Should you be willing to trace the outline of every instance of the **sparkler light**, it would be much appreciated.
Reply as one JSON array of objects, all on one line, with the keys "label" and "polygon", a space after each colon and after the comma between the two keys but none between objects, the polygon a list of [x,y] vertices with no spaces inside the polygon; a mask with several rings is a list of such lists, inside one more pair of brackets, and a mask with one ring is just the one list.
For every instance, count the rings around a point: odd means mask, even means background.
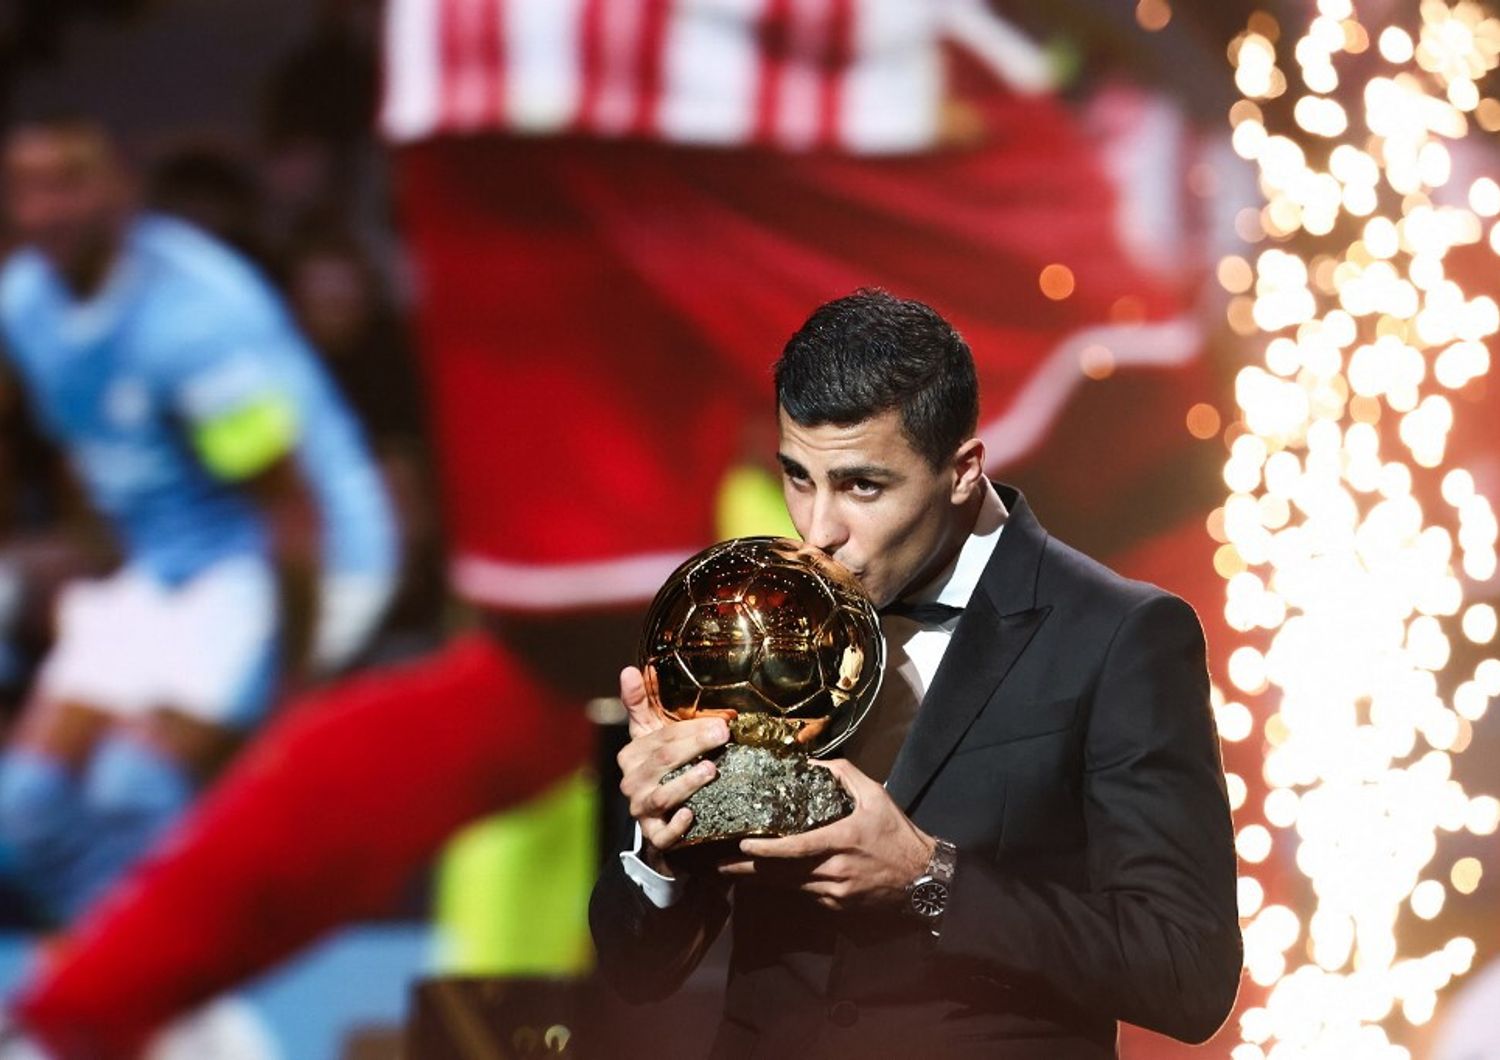
[{"label": "sparkler light", "polygon": [[[1424,955],[1403,951],[1397,929],[1409,918],[1440,923],[1451,891],[1471,894],[1483,873],[1478,859],[1440,860],[1443,833],[1493,834],[1500,823],[1500,800],[1470,793],[1453,776],[1453,763],[1500,688],[1500,660],[1485,659],[1468,678],[1450,671],[1456,644],[1489,645],[1497,635],[1495,608],[1464,597],[1496,572],[1497,517],[1467,471],[1448,462],[1447,445],[1456,412],[1450,396],[1490,370],[1486,340],[1500,330],[1500,310],[1489,297],[1472,296],[1448,275],[1445,257],[1457,246],[1488,240],[1500,253],[1500,185],[1485,177],[1460,194],[1439,194],[1454,177],[1449,144],[1480,128],[1500,129],[1500,101],[1481,98],[1479,81],[1500,62],[1500,22],[1471,0],[1423,0],[1418,31],[1362,25],[1350,0],[1318,0],[1315,16],[1295,42],[1261,12],[1229,48],[1241,99],[1230,111],[1233,150],[1256,165],[1265,205],[1235,225],[1259,253],[1221,261],[1217,277],[1230,295],[1229,324],[1262,354],[1235,378],[1239,422],[1228,426],[1227,499],[1208,521],[1219,546],[1214,566],[1226,580],[1225,622],[1245,638],[1228,659],[1229,688],[1214,699],[1221,736],[1228,742],[1264,736],[1264,800],[1252,805],[1244,777],[1229,776],[1243,870],[1239,891],[1249,977],[1266,990],[1264,1003],[1243,1011],[1233,1060],[1409,1056],[1392,1038],[1394,1019],[1420,1025],[1431,1018],[1439,991],[1472,967],[1476,944],[1461,936]],[[1314,899],[1306,915],[1269,899],[1257,866],[1294,860]],[[1268,114],[1286,111],[1292,121],[1280,132]]]}]

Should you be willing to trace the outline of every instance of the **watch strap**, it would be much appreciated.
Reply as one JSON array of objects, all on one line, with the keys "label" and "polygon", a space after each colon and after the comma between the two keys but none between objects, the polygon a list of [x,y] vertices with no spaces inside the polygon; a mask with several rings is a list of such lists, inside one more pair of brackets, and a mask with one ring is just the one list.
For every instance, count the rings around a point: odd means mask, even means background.
[{"label": "watch strap", "polygon": [[929,928],[935,937],[939,932],[939,926],[950,896],[952,881],[956,870],[957,850],[952,842],[938,838],[922,875],[907,886],[907,912]]},{"label": "watch strap", "polygon": [[956,870],[957,856],[956,844],[941,838],[935,838],[933,851],[928,864],[925,875],[929,876],[950,887]]}]

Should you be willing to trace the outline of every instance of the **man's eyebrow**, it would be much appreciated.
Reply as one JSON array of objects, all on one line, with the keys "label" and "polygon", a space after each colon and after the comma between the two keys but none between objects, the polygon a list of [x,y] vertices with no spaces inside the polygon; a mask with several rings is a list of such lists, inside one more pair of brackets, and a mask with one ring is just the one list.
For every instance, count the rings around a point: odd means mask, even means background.
[{"label": "man's eyebrow", "polygon": [[[827,474],[829,481],[839,483],[857,480],[868,480],[889,484],[903,481],[903,476],[889,468],[872,464],[859,464],[830,469]],[[811,477],[810,473],[798,462],[785,454],[777,453],[777,459],[787,473]]]},{"label": "man's eyebrow", "polygon": [[828,472],[829,481],[842,482],[861,479],[888,483],[899,481],[903,477],[891,469],[874,464],[863,464],[832,468]]}]

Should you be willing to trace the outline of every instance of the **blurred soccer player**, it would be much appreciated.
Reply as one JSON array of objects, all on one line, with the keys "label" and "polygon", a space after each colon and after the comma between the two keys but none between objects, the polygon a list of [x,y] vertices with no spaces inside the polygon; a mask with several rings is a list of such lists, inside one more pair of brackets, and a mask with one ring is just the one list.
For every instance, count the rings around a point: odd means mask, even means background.
[{"label": "blurred soccer player", "polygon": [[[0,759],[0,835],[15,851],[26,882],[47,915],[67,922],[110,885],[185,808],[197,787],[268,708],[283,657],[306,649],[313,670],[329,672],[348,660],[372,631],[393,586],[396,540],[387,498],[357,425],[267,283],[238,255],[189,225],[134,210],[128,174],[103,129],[84,119],[22,121],[4,141],[4,199],[13,232],[23,245],[0,271],[0,336],[31,410],[115,532],[124,563],[107,579],[73,584],[59,603],[57,638],[16,733]],[[283,606],[283,589],[316,613],[309,645],[297,644],[290,617],[307,609]]]}]

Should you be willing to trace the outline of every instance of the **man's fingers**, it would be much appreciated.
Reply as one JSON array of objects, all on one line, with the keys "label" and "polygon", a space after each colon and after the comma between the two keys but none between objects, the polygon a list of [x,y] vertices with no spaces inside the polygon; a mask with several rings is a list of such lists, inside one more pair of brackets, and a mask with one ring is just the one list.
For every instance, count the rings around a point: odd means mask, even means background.
[{"label": "man's fingers", "polygon": [[810,763],[827,769],[842,781],[847,779],[852,769],[851,764],[845,759],[809,759]]},{"label": "man's fingers", "polygon": [[729,858],[718,863],[716,870],[724,878],[740,884],[750,884],[800,890],[816,893],[812,888],[837,887],[838,881],[828,876],[827,863],[816,859],[775,859]]},{"label": "man's fingers", "polygon": [[705,760],[696,764],[670,782],[658,783],[652,788],[638,794],[631,807],[632,815],[638,817],[644,816],[665,817],[684,803],[695,792],[713,780],[718,772],[713,762]]},{"label": "man's fingers", "polygon": [[620,674],[620,695],[627,714],[629,736],[634,739],[658,730],[666,726],[666,720],[653,706],[647,692],[647,682],[655,675],[642,673],[641,669],[631,666],[623,669]]},{"label": "man's fingers", "polygon": [[842,851],[845,845],[845,828],[841,827],[848,818],[843,819],[810,831],[790,836],[770,839],[748,839],[740,841],[741,854],[755,858],[782,859],[819,857]]},{"label": "man's fingers", "polygon": [[633,739],[665,727],[666,721],[651,704],[647,691],[647,675],[633,665],[623,669],[619,675],[620,697],[627,714],[629,735]]},{"label": "man's fingers", "polygon": [[723,719],[708,717],[672,725],[662,747],[658,749],[656,764],[664,766],[664,773],[727,743],[730,735],[728,725]]},{"label": "man's fingers", "polygon": [[721,861],[717,867],[721,874],[740,877],[758,876],[762,877],[771,876],[794,879],[800,884],[804,881],[819,881],[830,879],[824,864],[789,861],[759,861],[753,858],[746,857]]},{"label": "man's fingers", "polygon": [[693,819],[692,811],[684,806],[675,811],[670,818],[664,821],[657,819],[645,819],[641,821],[643,839],[658,851],[666,851],[679,841],[691,826]]},{"label": "man's fingers", "polygon": [[677,768],[728,742],[729,732],[727,723],[717,718],[699,718],[688,721],[673,722],[664,729],[642,741],[642,750],[646,752],[640,767],[655,770],[656,779]]},{"label": "man's fingers", "polygon": [[782,859],[807,856],[811,851],[801,835],[772,839],[748,839],[740,842],[740,852],[750,858]]},{"label": "man's fingers", "polygon": [[616,756],[622,773],[628,784],[634,774],[642,770],[650,774],[649,781],[653,784],[668,772],[727,742],[729,738],[728,725],[720,718],[699,718],[686,721],[674,721],[630,741]]},{"label": "man's fingers", "polygon": [[826,769],[835,776],[858,808],[861,801],[860,794],[865,784],[873,782],[849,762],[843,759],[819,760],[813,759],[811,763]]}]

